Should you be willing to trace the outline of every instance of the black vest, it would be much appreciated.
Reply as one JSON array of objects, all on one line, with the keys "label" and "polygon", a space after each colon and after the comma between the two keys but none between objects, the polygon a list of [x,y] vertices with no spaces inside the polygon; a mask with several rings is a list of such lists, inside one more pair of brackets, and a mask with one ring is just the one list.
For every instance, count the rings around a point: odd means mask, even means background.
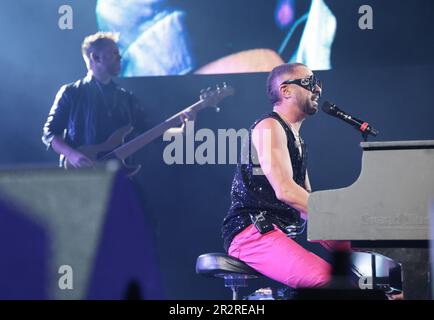
[{"label": "black vest", "polygon": [[228,214],[223,221],[222,234],[224,241],[225,250],[227,251],[234,237],[252,223],[251,221],[250,214],[255,215],[262,213],[282,230],[286,232],[288,226],[300,227],[303,223],[298,211],[285,203],[276,198],[274,190],[265,175],[261,173],[257,153],[254,146],[251,142],[251,137],[252,131],[259,122],[267,118],[274,118],[281,124],[285,131],[287,139],[287,147],[291,159],[294,181],[305,189],[305,183],[307,159],[307,153],[306,146],[301,138],[302,156],[296,145],[294,136],[290,128],[277,113],[273,112],[259,119],[250,127],[248,139],[243,143],[241,161],[237,166],[231,189],[231,205]]}]

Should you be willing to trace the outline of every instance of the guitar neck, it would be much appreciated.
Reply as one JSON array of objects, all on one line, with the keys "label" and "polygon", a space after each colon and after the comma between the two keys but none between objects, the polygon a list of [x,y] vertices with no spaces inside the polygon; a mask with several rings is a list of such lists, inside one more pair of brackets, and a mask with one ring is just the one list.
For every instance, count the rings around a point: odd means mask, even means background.
[{"label": "guitar neck", "polygon": [[199,101],[174,115],[166,120],[162,123],[156,126],[119,147],[112,151],[118,159],[123,160],[130,156],[139,150],[159,137],[165,133],[168,129],[179,126],[183,123],[185,118],[184,114],[190,112],[196,112],[206,107],[206,104],[203,103],[203,100],[199,100]]}]

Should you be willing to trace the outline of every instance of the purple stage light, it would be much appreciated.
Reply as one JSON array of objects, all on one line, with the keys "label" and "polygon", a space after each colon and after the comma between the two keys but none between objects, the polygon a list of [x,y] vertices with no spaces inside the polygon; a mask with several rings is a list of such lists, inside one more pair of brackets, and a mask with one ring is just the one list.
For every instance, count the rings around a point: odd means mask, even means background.
[{"label": "purple stage light", "polygon": [[281,28],[285,28],[293,22],[295,15],[294,1],[292,0],[280,0],[276,6],[275,17],[276,24]]}]

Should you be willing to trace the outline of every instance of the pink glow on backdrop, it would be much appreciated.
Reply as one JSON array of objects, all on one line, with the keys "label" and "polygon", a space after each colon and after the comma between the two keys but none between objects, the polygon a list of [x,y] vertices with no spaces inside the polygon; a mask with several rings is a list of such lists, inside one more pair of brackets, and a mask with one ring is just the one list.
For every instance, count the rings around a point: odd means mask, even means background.
[{"label": "pink glow on backdrop", "polygon": [[293,20],[295,15],[292,1],[284,0],[279,2],[276,8],[275,16],[276,22],[279,27],[283,28],[289,25]]}]

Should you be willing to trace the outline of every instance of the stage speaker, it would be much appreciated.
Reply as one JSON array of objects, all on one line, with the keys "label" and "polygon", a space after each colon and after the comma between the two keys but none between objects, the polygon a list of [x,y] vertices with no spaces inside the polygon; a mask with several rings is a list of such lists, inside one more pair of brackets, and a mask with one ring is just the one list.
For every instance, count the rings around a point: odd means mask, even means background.
[{"label": "stage speaker", "polygon": [[160,299],[164,298],[152,231],[133,183],[121,171],[102,169],[65,171],[55,168],[44,169],[21,169],[0,171],[0,299]]}]

